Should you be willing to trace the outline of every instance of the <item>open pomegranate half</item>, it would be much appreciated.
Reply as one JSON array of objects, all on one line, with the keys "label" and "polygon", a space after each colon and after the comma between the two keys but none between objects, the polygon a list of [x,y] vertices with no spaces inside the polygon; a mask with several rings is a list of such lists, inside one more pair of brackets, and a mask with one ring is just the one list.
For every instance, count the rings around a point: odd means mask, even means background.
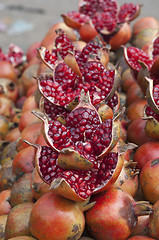
[{"label": "open pomegranate half", "polygon": [[[99,33],[106,42],[108,42],[115,33],[117,33],[123,24],[123,23],[132,21],[134,19],[139,15],[140,11],[140,5],[131,3],[126,3],[122,5],[119,7],[117,0],[96,0],[98,1],[92,0],[80,0],[79,3],[79,7],[78,11],[72,11],[66,14],[62,14],[63,19],[66,24],[70,27],[74,28],[80,31],[81,27],[86,24],[86,25],[90,24],[90,25],[89,31],[91,36],[91,31]],[[88,25],[87,28],[88,30]]]},{"label": "open pomegranate half", "polygon": [[113,119],[109,119],[103,122],[102,121],[95,107],[91,103],[89,93],[86,94],[82,91],[79,104],[68,114],[65,120],[65,125],[58,121],[49,119],[41,112],[32,112],[44,122],[44,131],[46,139],[50,147],[31,144],[37,148],[36,160],[36,164],[39,174],[44,181],[49,184],[51,189],[55,192],[68,198],[77,201],[84,200],[95,192],[104,191],[109,185],[114,183],[118,176],[123,166],[123,158],[118,146],[118,141],[121,134],[119,118],[120,114]]},{"label": "open pomegranate half", "polygon": [[145,79],[145,77],[147,77],[153,79],[153,84],[154,86],[159,83],[159,43],[158,45],[159,40],[159,36],[157,36],[153,41],[153,42],[149,50],[149,53],[147,53],[141,49],[134,47],[124,47],[124,56],[127,63],[131,69],[132,72],[134,76],[144,93],[145,94],[148,87],[148,83]]},{"label": "open pomegranate half", "polygon": [[[71,101],[76,105],[78,104],[81,90],[84,89],[85,93],[89,91],[92,104],[96,105],[104,101],[108,104],[108,106],[114,109],[118,107],[118,96],[116,92],[117,87],[120,79],[116,69],[111,70],[107,70],[105,66],[106,65],[104,52],[106,49],[102,47],[102,43],[99,39],[95,39],[90,42],[85,46],[81,52],[75,50],[73,44],[63,32],[58,31],[58,36],[55,42],[56,48],[49,52],[46,48],[42,47],[38,50],[42,60],[51,68],[53,72],[53,76],[43,74],[38,78],[38,83],[39,89],[41,93],[49,102],[58,106],[70,109]],[[46,107],[47,101],[44,101],[44,110]]]}]

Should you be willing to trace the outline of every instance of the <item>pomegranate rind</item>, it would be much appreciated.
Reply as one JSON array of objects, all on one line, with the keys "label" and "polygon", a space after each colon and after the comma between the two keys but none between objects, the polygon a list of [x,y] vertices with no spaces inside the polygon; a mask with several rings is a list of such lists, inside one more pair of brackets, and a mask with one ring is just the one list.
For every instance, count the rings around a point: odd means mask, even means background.
[{"label": "pomegranate rind", "polygon": [[57,194],[67,198],[73,201],[85,201],[85,198],[80,197],[70,186],[66,181],[64,178],[58,178],[54,180],[53,181],[50,186],[50,190]]},{"label": "pomegranate rind", "polygon": [[59,155],[57,161],[57,165],[62,168],[65,169],[83,170],[87,170],[92,168],[93,167],[93,163],[87,159],[85,158],[80,154],[72,149],[62,149],[62,150]]},{"label": "pomegranate rind", "polygon": [[149,105],[153,111],[157,114],[159,114],[159,108],[157,104],[155,102],[153,94],[153,86],[154,88],[153,83],[153,79],[151,79],[147,77],[145,77],[146,82],[147,80],[148,85],[146,94],[146,98]]},{"label": "pomegranate rind", "polygon": [[[88,16],[77,11],[73,11],[66,14],[63,14],[61,15],[66,25],[70,27],[75,29],[79,29],[84,22],[86,21],[90,21],[90,20],[89,16]],[[73,18],[74,17],[70,17],[70,14],[76,14],[80,15],[77,17],[81,18],[81,22],[79,18],[79,22],[78,20]],[[85,21],[84,19],[85,17]]]}]

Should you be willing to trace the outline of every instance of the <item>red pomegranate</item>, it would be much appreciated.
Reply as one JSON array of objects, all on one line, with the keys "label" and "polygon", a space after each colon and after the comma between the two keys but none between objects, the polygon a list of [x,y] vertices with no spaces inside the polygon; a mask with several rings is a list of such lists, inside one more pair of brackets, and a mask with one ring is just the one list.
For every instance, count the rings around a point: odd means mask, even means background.
[{"label": "red pomegranate", "polygon": [[49,185],[43,181],[39,175],[39,174],[36,168],[35,167],[32,173],[31,181],[30,186],[33,193],[33,195],[36,200],[38,199],[47,192],[49,191]]},{"label": "red pomegranate", "polygon": [[146,199],[152,203],[154,204],[155,202],[159,200],[159,196],[158,181],[159,162],[159,158],[157,158],[147,162],[142,168],[140,174],[140,183],[145,199]]},{"label": "red pomegranate", "polygon": [[4,190],[0,192],[0,216],[3,215],[7,215],[9,213],[11,209],[11,204],[10,206],[9,199],[11,194],[11,190],[9,189],[5,190]]},{"label": "red pomegranate", "polygon": [[131,195],[124,192],[120,189],[114,188],[109,188],[108,190],[92,197],[92,201],[95,201],[96,203],[91,209],[87,210],[85,214],[86,218],[86,222],[88,230],[92,237],[98,240],[105,240],[109,239],[116,240],[124,240],[128,238],[131,234],[133,230],[137,223],[137,217],[141,215],[150,214],[152,211],[152,206],[146,202],[140,201],[142,202],[135,202]]},{"label": "red pomegranate", "polygon": [[26,173],[23,175],[17,180],[14,183],[11,190],[10,201],[11,206],[14,207],[17,205],[25,203],[33,203],[34,197],[32,192],[31,189],[30,185],[31,181],[31,173]]},{"label": "red pomegranate", "polygon": [[148,225],[150,236],[155,239],[159,239],[159,230],[158,226],[159,222],[159,201],[157,201],[153,206],[153,212],[150,216],[149,225]]},{"label": "red pomegranate", "polygon": [[23,173],[28,173],[33,171],[35,164],[35,149],[30,146],[28,146],[17,153],[13,160],[12,166],[12,170],[14,174],[18,176],[22,174]]},{"label": "red pomegranate", "polygon": [[32,203],[22,203],[24,204],[19,204],[11,209],[11,211],[9,212],[6,224],[5,231],[5,235],[4,233],[5,239],[8,239],[19,236],[31,236],[31,234],[29,230],[29,224],[30,214],[32,210],[34,204]]},{"label": "red pomegranate", "polygon": [[132,27],[133,36],[134,35],[136,35],[141,31],[147,28],[154,28],[158,29],[159,25],[159,23],[157,19],[151,16],[145,16],[147,17],[143,17],[138,20],[136,20]]},{"label": "red pomegranate", "polygon": [[75,202],[62,197],[51,192],[48,192],[38,199],[34,205],[31,213],[29,227],[30,225],[30,230],[32,235],[40,240],[54,240],[75,239],[79,239],[83,232],[85,227],[85,218],[83,212],[88,209],[94,205],[94,203],[89,204],[88,201],[84,202]]},{"label": "red pomegranate", "polygon": [[146,125],[145,119],[144,121],[141,117],[139,118],[138,118],[133,121],[128,125],[127,132],[127,141],[130,142],[137,144],[139,146],[140,146],[148,142],[152,141],[152,139],[146,135],[145,130],[145,123]]},{"label": "red pomegranate", "polygon": [[137,162],[137,168],[142,169],[148,161],[151,161],[157,158],[158,158],[159,154],[159,142],[157,141],[152,141],[154,142],[149,142],[145,143],[139,147],[136,151],[134,155],[134,161]]}]

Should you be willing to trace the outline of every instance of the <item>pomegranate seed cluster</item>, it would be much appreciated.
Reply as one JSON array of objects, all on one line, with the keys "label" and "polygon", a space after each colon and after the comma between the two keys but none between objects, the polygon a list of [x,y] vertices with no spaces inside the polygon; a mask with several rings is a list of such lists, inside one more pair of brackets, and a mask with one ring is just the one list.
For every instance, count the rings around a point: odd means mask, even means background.
[{"label": "pomegranate seed cluster", "polygon": [[[99,61],[98,57],[99,50],[101,50],[102,44],[98,39],[94,39],[89,42],[83,49],[80,53],[74,55],[79,68],[81,72],[81,77],[76,74],[65,62],[55,60],[55,54],[51,58],[51,54],[46,50],[43,58],[46,64],[53,64],[53,76],[45,76],[39,78],[40,89],[42,94],[49,100],[55,104],[62,106],[65,106],[75,99],[76,97],[80,95],[81,90],[84,89],[86,93],[89,91],[91,100],[94,106],[99,103],[107,97],[113,88],[115,76],[115,70],[106,70],[104,65]],[[60,33],[61,38],[57,36],[58,42],[57,47],[60,43],[60,50],[61,52],[64,45],[64,50],[72,48],[69,46],[73,46],[71,41],[66,40],[64,32]],[[88,61],[91,54],[96,55],[96,60]],[[61,44],[62,40],[63,40],[65,44]],[[114,105],[118,102],[115,100]],[[53,58],[53,61],[49,60]],[[60,51],[56,48],[58,52]]]},{"label": "pomegranate seed cluster", "polygon": [[87,170],[78,171],[80,170],[65,170],[59,167],[56,163],[56,161],[58,153],[54,151],[53,150],[53,149],[49,147],[43,146],[40,151],[39,165],[40,171],[45,182],[49,184],[55,179],[59,177],[65,179],[66,181],[77,194],[81,197],[85,199],[91,195],[95,189],[95,188],[99,188],[107,182],[112,176],[114,170],[116,166],[118,158],[118,154],[116,153],[108,153],[106,157],[102,160],[100,164],[100,168],[94,168],[91,170],[85,171]]},{"label": "pomegranate seed cluster", "polygon": [[145,52],[142,50],[135,47],[128,47],[127,50],[128,61],[130,66],[137,71],[139,71],[141,68],[141,66],[138,61],[140,60],[140,61],[145,63],[148,67],[149,70],[152,66],[153,62],[149,57],[146,52]]},{"label": "pomegranate seed cluster", "polygon": [[65,118],[66,118],[69,112],[66,108],[53,104],[49,101],[46,99],[44,99],[43,104],[43,110],[45,114],[46,114],[48,118],[54,120],[52,119],[56,119],[60,116],[64,117]]},{"label": "pomegranate seed cluster", "polygon": [[159,54],[159,37],[157,37],[154,42],[153,45],[153,50],[152,55],[153,53],[153,58],[157,57]]},{"label": "pomegranate seed cluster", "polygon": [[1,48],[0,49],[0,61],[4,60],[9,62],[15,67],[21,64],[23,64],[23,63],[25,60],[25,56],[22,49],[18,46],[14,44],[10,44],[8,51],[6,54],[3,52]]}]

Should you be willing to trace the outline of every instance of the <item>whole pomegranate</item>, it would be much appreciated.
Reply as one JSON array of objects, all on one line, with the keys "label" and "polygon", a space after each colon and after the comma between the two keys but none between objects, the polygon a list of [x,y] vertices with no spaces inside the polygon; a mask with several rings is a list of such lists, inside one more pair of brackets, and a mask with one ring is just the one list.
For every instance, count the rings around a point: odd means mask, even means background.
[{"label": "whole pomegranate", "polygon": [[153,142],[148,142],[141,145],[136,151],[134,155],[133,161],[137,162],[137,168],[142,169],[147,162],[150,161],[154,160],[154,159],[158,158],[159,154],[159,142],[157,141],[151,141]]},{"label": "whole pomegranate", "polygon": [[140,175],[140,184],[144,195],[147,200],[154,204],[155,202],[159,200],[159,195],[158,180],[159,162],[159,158],[156,158],[156,159],[149,161],[145,164],[141,170]]},{"label": "whole pomegranate", "polygon": [[29,222],[30,214],[34,204],[32,203],[21,203],[23,204],[19,204],[11,209],[11,211],[9,212],[6,224],[5,233],[5,239],[8,239],[14,237],[27,235],[25,236],[31,236],[30,232],[29,231]]},{"label": "whole pomegranate", "polygon": [[106,191],[92,197],[92,200],[96,202],[94,206],[85,213],[86,218],[86,222],[89,232],[93,238],[101,240],[124,240],[128,238],[132,232],[137,223],[137,216],[142,215],[148,214],[152,212],[152,207],[146,202],[140,201],[142,202],[135,202],[131,195],[128,194],[119,189],[115,188],[111,188]]},{"label": "whole pomegranate", "polygon": [[150,236],[156,239],[159,239],[159,230],[158,226],[159,222],[159,201],[157,201],[153,206],[153,213],[150,215],[150,219],[148,227],[149,229]]},{"label": "whole pomegranate", "polygon": [[75,202],[68,199],[64,198],[49,191],[50,192],[46,193],[36,201],[32,210],[30,217],[30,230],[32,235],[40,240],[56,240],[79,239],[83,232],[85,227],[85,218],[83,212],[88,209],[94,205],[94,203],[89,204],[87,200],[83,202]]}]

